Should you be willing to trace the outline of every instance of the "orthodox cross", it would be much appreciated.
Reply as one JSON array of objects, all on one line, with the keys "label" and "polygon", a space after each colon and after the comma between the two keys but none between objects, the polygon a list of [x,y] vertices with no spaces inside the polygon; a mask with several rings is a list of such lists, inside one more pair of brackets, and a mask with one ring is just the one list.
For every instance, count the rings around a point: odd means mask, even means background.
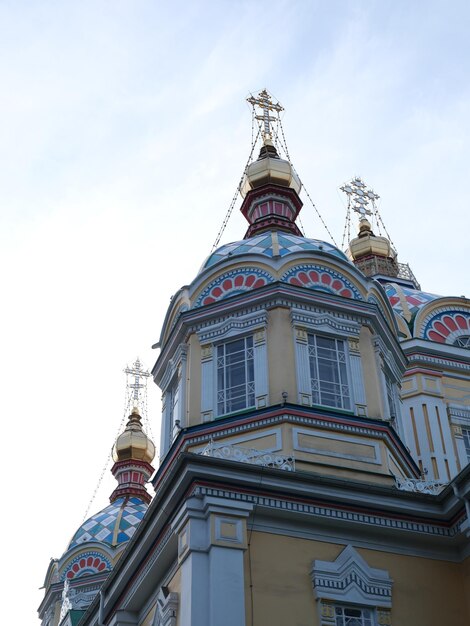
[{"label": "orthodox cross", "polygon": [[366,216],[372,215],[372,211],[368,208],[369,202],[374,206],[375,201],[380,198],[373,190],[367,187],[360,177],[355,177],[349,182],[339,188],[348,195],[349,202],[352,203],[352,209],[359,214],[361,220],[366,219]]},{"label": "orthodox cross", "polygon": [[140,399],[140,389],[146,389],[147,385],[146,379],[152,375],[149,372],[143,369],[142,364],[138,357],[131,367],[127,366],[124,371],[127,376],[133,376],[134,380],[130,384],[128,381],[127,385],[129,392],[129,397],[132,393],[134,407],[138,407]]},{"label": "orthodox cross", "polygon": [[246,100],[252,105],[255,112],[256,113],[256,107],[260,108],[262,112],[260,114],[255,114],[255,118],[263,123],[263,138],[266,139],[271,137],[270,127],[270,123],[276,121],[278,117],[270,116],[270,111],[275,111],[279,115],[280,112],[284,110],[279,102],[275,103],[266,89],[264,89],[259,93],[257,97],[251,96]]}]

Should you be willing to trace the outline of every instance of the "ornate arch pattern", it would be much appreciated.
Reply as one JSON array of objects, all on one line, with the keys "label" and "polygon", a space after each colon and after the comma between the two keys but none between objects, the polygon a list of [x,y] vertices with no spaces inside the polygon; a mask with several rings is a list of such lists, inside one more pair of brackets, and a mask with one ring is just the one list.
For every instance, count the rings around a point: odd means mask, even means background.
[{"label": "ornate arch pattern", "polygon": [[347,298],[359,300],[363,299],[357,288],[343,275],[335,271],[328,267],[311,264],[304,264],[294,266],[281,277],[281,281],[294,285],[316,290],[320,290]]},{"label": "ornate arch pattern", "polygon": [[452,344],[461,336],[466,336],[470,335],[470,311],[462,309],[444,310],[440,309],[438,312],[434,311],[431,317],[425,320],[421,334],[422,338],[441,343]]},{"label": "ornate arch pattern", "polygon": [[220,275],[207,286],[199,296],[193,306],[196,307],[207,305],[231,296],[255,289],[259,288],[270,283],[275,282],[273,276],[266,271],[253,267],[245,267],[232,270]]},{"label": "ornate arch pattern", "polygon": [[96,574],[104,571],[108,571],[112,569],[110,561],[101,553],[97,551],[86,551],[76,556],[70,563],[62,575],[62,579],[66,579],[71,580],[80,576]]}]

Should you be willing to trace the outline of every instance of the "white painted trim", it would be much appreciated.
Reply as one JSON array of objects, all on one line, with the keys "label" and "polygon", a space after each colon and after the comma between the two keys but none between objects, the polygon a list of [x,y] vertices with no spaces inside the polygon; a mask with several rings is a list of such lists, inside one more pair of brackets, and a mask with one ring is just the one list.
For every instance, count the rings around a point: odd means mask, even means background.
[{"label": "white painted trim", "polygon": [[[260,439],[274,435],[276,439],[275,446],[260,449],[268,453],[273,453],[281,451],[283,447],[282,435],[282,431],[281,427],[273,429],[261,430],[253,431],[248,434],[235,437],[235,438],[215,440],[213,443],[213,448],[216,449],[224,446],[228,444],[232,445],[243,444],[250,444],[248,447],[252,447],[256,448],[256,445],[250,445]],[[204,443],[194,449],[194,452],[202,451],[207,445],[205,441]]]},{"label": "white painted trim", "polygon": [[[337,458],[343,458],[355,461],[377,465],[382,465],[382,460],[379,442],[369,442],[359,441],[351,437],[345,436],[339,434],[325,433],[309,429],[292,428],[293,446],[294,451],[307,452],[305,453],[315,454]],[[324,450],[307,447],[302,447],[299,443],[299,435],[303,434],[333,441],[340,441],[357,445],[364,445],[373,448],[375,454],[373,458],[350,454],[340,453],[329,450]]]},{"label": "white painted trim", "polygon": [[392,588],[393,582],[387,570],[371,568],[350,543],[333,562],[314,560],[311,572],[313,588],[317,600],[327,600],[335,602],[358,604],[370,608],[382,607],[391,609],[392,601]]},{"label": "white painted trim", "polygon": [[229,338],[238,336],[244,334],[252,334],[255,328],[265,328],[267,324],[267,311],[258,311],[237,316],[231,316],[219,322],[205,326],[196,332],[201,344],[213,343],[218,342],[222,342]]}]

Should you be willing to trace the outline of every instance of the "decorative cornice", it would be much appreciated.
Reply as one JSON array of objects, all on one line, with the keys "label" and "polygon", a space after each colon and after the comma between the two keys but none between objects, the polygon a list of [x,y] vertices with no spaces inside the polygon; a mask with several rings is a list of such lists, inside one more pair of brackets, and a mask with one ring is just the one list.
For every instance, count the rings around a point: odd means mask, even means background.
[{"label": "decorative cornice", "polygon": [[403,515],[367,510],[358,506],[340,506],[330,503],[315,502],[314,498],[310,499],[276,495],[272,493],[257,491],[256,493],[245,490],[241,487],[237,489],[229,485],[219,486],[203,484],[193,486],[191,494],[200,497],[209,496],[244,502],[268,509],[275,509],[286,512],[306,514],[324,520],[354,523],[377,527],[383,529],[405,531],[433,536],[452,538],[459,533],[463,518],[452,524],[439,524],[434,522],[416,518],[406,519]]},{"label": "decorative cornice", "polygon": [[321,327],[325,327],[331,331],[350,337],[358,337],[359,335],[361,326],[358,322],[350,320],[346,321],[340,315],[317,311],[318,312],[308,311],[298,308],[292,308],[290,314],[293,325],[301,325],[317,329],[321,329]]},{"label": "decorative cornice", "polygon": [[222,320],[221,322],[206,326],[197,333],[201,344],[209,343],[218,340],[229,337],[233,334],[238,334],[246,330],[256,328],[265,328],[267,324],[267,312],[259,312],[236,316],[231,316]]},{"label": "decorative cornice", "polygon": [[311,572],[313,588],[317,599],[324,599],[336,602],[344,602],[361,604],[367,606],[391,608],[392,590],[393,582],[390,577],[388,571],[370,567],[352,545],[347,545],[334,562],[315,560]]}]

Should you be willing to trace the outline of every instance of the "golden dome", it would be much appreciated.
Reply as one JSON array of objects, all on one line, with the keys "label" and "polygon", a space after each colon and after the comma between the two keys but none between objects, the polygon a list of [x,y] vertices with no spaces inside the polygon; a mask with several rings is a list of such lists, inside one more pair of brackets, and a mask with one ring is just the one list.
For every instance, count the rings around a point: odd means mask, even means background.
[{"label": "golden dome", "polygon": [[248,166],[241,188],[241,194],[244,198],[249,191],[262,185],[270,183],[292,188],[298,193],[300,193],[301,187],[300,179],[289,162],[279,157],[275,147],[269,137],[265,137],[263,146],[261,149],[259,157]]},{"label": "golden dome", "polygon": [[371,255],[394,259],[396,259],[396,252],[392,247],[389,240],[385,237],[379,236],[375,236],[372,230],[371,225],[367,219],[362,219],[360,223],[359,233],[357,238],[352,239],[349,245],[349,256],[354,260],[362,257]]},{"label": "golden dome", "polygon": [[155,455],[155,448],[154,444],[148,436],[143,432],[141,418],[137,407],[134,407],[128,421],[124,432],[119,435],[115,443],[113,450],[113,456],[114,462],[133,459],[151,463]]}]

